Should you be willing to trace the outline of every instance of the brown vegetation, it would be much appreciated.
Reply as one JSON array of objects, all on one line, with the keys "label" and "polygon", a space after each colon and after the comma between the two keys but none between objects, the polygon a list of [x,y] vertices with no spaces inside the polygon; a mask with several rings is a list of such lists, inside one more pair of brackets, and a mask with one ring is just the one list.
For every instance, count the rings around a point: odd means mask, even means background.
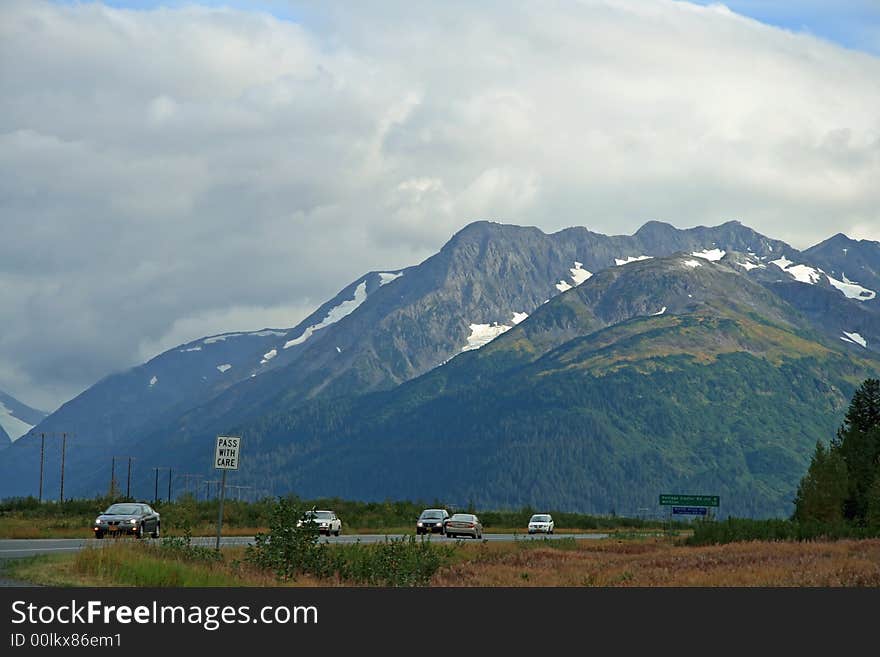
[{"label": "brown vegetation", "polygon": [[661,539],[635,542],[610,539],[606,541],[578,541],[575,549],[564,550],[544,545],[538,547],[491,545],[474,546],[472,556],[444,569],[434,579],[433,584],[439,586],[648,586],[746,586],[797,587],[880,586],[880,539],[827,542],[747,542],[705,547],[689,547],[673,544]]},{"label": "brown vegetation", "polygon": [[[478,542],[460,541],[450,565],[444,567],[432,578],[430,586],[477,587],[550,587],[595,586],[669,587],[686,586],[725,587],[840,587],[859,586],[880,587],[880,539],[848,540],[821,542],[745,542],[714,546],[692,547],[674,543],[667,537],[590,540],[558,539],[554,541]],[[225,548],[223,561],[212,563],[185,562],[134,541],[113,542],[101,549],[88,549],[76,554],[53,555],[13,562],[9,574],[19,579],[52,586],[279,586],[273,575],[244,562],[244,548]],[[309,575],[284,584],[304,587],[353,585],[335,578],[320,579]]]}]

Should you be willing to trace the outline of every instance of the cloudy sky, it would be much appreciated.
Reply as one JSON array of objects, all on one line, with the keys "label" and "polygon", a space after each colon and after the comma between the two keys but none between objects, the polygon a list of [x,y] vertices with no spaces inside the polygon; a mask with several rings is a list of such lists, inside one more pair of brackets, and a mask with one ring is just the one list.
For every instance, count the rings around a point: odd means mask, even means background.
[{"label": "cloudy sky", "polygon": [[67,2],[2,0],[0,15],[0,389],[48,411],[108,374],[131,366],[181,342],[222,331],[291,326],[362,272],[413,265],[438,250],[453,233],[472,220],[491,219],[553,231],[576,224],[607,233],[630,233],[651,218],[686,227],[735,219],[802,249],[837,232],[880,241],[880,3],[754,0],[694,4],[667,0],[311,2]]}]

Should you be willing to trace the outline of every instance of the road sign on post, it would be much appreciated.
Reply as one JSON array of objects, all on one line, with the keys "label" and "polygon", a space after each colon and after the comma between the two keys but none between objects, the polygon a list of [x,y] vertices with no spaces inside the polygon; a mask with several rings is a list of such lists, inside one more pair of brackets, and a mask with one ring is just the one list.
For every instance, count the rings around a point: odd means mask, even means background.
[{"label": "road sign on post", "polygon": [[216,548],[219,552],[222,527],[223,511],[226,483],[226,474],[228,470],[238,470],[240,460],[241,436],[217,436],[214,464],[215,468],[222,470],[222,478],[220,486],[220,496],[218,516],[218,522],[216,542]]},{"label": "road sign on post", "polygon": [[661,494],[659,497],[659,504],[666,506],[691,506],[718,507],[720,504],[720,497],[716,495],[690,495],[668,494]]},{"label": "road sign on post", "polygon": [[675,515],[700,515],[704,516],[707,515],[708,509],[707,507],[681,506],[672,506],[672,513]]},{"label": "road sign on post", "polygon": [[241,438],[238,436],[218,436],[215,452],[215,469],[230,470],[237,470],[239,466],[239,455],[241,443]]}]

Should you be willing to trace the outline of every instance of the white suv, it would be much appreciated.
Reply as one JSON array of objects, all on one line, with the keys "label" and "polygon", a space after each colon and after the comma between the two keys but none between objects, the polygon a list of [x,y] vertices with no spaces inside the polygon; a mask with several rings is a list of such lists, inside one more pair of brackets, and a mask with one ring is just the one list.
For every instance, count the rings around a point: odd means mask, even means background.
[{"label": "white suv", "polygon": [[528,534],[541,533],[553,534],[555,525],[551,515],[547,514],[534,514],[531,518],[528,525]]},{"label": "white suv", "polygon": [[305,513],[305,520],[299,520],[296,527],[302,527],[305,522],[313,523],[321,534],[332,535],[339,536],[342,530],[342,524],[340,520],[332,510],[316,510]]}]

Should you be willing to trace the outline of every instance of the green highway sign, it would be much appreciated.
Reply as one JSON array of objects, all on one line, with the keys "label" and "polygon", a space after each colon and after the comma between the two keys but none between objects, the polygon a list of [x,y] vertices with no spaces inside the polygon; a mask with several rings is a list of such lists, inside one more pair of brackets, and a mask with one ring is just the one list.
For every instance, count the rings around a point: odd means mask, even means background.
[{"label": "green highway sign", "polygon": [[667,494],[659,494],[659,505],[692,506],[719,507],[720,502],[720,497],[716,495],[689,495]]}]

